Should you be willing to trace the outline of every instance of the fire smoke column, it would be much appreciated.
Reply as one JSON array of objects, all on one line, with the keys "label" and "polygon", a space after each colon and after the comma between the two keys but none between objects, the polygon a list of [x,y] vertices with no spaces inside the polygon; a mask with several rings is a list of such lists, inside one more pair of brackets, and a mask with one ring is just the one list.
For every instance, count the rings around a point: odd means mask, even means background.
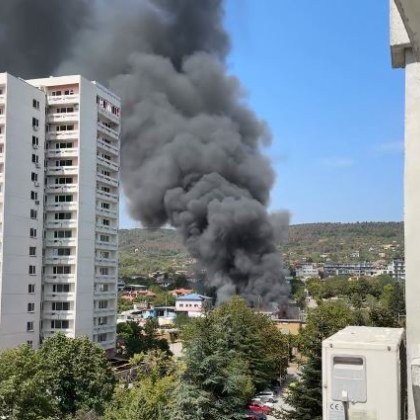
[{"label": "fire smoke column", "polygon": [[[243,90],[238,80],[227,72],[225,61],[229,48],[229,39],[223,27],[223,0],[97,0],[91,2],[82,27],[74,31],[74,36],[66,44],[65,53],[55,57],[56,65],[55,74],[81,73],[86,77],[105,82],[123,98],[122,180],[132,216],[148,227],[158,227],[170,222],[180,232],[189,251],[207,271],[210,284],[217,287],[219,300],[223,300],[238,292],[252,303],[279,303],[287,295],[280,256],[275,247],[275,229],[267,211],[270,190],[274,181],[274,173],[268,160],[260,153],[260,146],[270,141],[269,130],[245,104]],[[277,224],[286,224],[286,217],[276,217]]]}]

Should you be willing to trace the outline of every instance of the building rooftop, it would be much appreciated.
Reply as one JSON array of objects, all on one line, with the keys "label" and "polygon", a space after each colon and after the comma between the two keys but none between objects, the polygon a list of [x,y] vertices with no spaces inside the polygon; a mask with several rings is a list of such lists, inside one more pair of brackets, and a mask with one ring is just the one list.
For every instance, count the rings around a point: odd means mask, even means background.
[{"label": "building rooftop", "polygon": [[201,295],[194,293],[191,294],[182,296],[176,298],[177,301],[196,301],[211,300],[211,298],[206,296]]}]

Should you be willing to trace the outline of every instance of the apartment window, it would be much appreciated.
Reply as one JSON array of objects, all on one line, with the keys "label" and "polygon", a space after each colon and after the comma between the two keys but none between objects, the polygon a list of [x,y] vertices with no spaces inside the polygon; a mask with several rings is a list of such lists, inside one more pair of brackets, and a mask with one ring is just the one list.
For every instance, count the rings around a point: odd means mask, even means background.
[{"label": "apartment window", "polygon": [[109,268],[107,267],[101,267],[100,270],[100,275],[109,275]]},{"label": "apartment window", "polygon": [[32,145],[34,146],[38,146],[39,144],[39,138],[36,136],[32,136]]},{"label": "apartment window", "polygon": [[33,108],[38,109],[40,108],[40,102],[38,101],[39,100],[33,99],[32,106],[33,104]]},{"label": "apartment window", "polygon": [[56,178],[55,181],[56,184],[61,185],[72,184],[73,182],[73,178],[71,177],[59,177],[61,178]]},{"label": "apartment window", "polygon": [[56,166],[71,166],[73,165],[73,161],[71,160],[57,160],[56,162]]},{"label": "apartment window", "polygon": [[74,108],[72,107],[64,107],[60,108],[57,108],[55,112],[60,113],[70,113],[74,112]]},{"label": "apartment window", "polygon": [[38,181],[38,175],[37,173],[33,173],[32,171],[31,176],[31,181],[35,182]]},{"label": "apartment window", "polygon": [[52,320],[51,323],[51,328],[54,329],[68,329],[69,327],[69,321],[67,320]]},{"label": "apartment window", "polygon": [[100,235],[100,241],[104,242],[108,242],[110,241],[110,237],[107,235]]},{"label": "apartment window", "polygon": [[104,309],[108,308],[108,301],[104,300],[102,300],[98,302],[98,308],[100,309]]},{"label": "apartment window", "polygon": [[74,129],[74,125],[59,125],[61,126],[56,126],[56,131],[73,131]]},{"label": "apartment window", "polygon": [[111,156],[104,154],[102,154],[102,157],[107,160],[111,161]]},{"label": "apartment window", "polygon": [[73,196],[71,195],[56,195],[55,198],[55,202],[72,202],[73,200]]},{"label": "apartment window", "polygon": [[68,284],[54,284],[53,287],[53,292],[56,293],[66,293],[70,292],[70,285]]},{"label": "apartment window", "polygon": [[101,292],[107,292],[109,289],[108,284],[101,284],[99,285],[98,286],[98,291]]},{"label": "apartment window", "polygon": [[39,120],[36,118],[32,118],[32,124],[33,128],[38,129],[39,125]]},{"label": "apartment window", "polygon": [[32,209],[30,211],[30,215],[31,219],[37,219],[37,211]]},{"label": "apartment window", "polygon": [[28,323],[27,321],[27,329],[26,327],[27,332],[31,332],[34,331],[34,325],[33,321],[29,321]]},{"label": "apartment window", "polygon": [[29,256],[36,256],[36,247],[29,247]]},{"label": "apartment window", "polygon": [[72,231],[70,230],[56,230],[58,231],[54,231],[54,238],[71,238],[72,236]]},{"label": "apartment window", "polygon": [[37,236],[37,230],[34,228],[30,228],[30,237],[32,238],[36,238]]},{"label": "apartment window", "polygon": [[30,264],[29,269],[28,271],[30,275],[36,275],[36,266],[32,265],[31,266]]},{"label": "apartment window", "polygon": [[33,341],[31,340],[27,340],[27,345],[32,348],[33,346]]},{"label": "apartment window", "polygon": [[57,251],[57,255],[60,256],[70,256],[71,254],[71,249],[69,248],[58,248]]},{"label": "apartment window", "polygon": [[97,338],[97,342],[105,342],[107,339],[107,334],[105,333],[100,333],[102,334],[98,334]]},{"label": "apartment window", "polygon": [[101,204],[101,208],[106,209],[110,209],[110,204],[108,203],[102,202]]},{"label": "apartment window", "polygon": [[108,320],[107,317],[99,317],[98,320],[98,325],[106,325],[108,324]]},{"label": "apartment window", "polygon": [[34,312],[35,310],[35,303],[28,303],[27,308],[28,312]]},{"label": "apartment window", "polygon": [[108,219],[103,219],[103,225],[105,226],[109,226],[110,224],[110,220]]},{"label": "apartment window", "polygon": [[38,155],[34,154],[32,154],[32,163],[36,163],[35,164],[39,163],[39,159]]},{"label": "apartment window", "polygon": [[101,191],[108,193],[110,193],[110,188],[108,187],[101,187]]},{"label": "apartment window", "polygon": [[72,213],[70,212],[61,212],[59,213],[55,213],[55,220],[70,220],[72,217]]},{"label": "apartment window", "polygon": [[74,90],[73,89],[69,89],[64,91],[64,95],[72,95],[74,94]]},{"label": "apartment window", "polygon": [[60,96],[62,95],[62,91],[58,90],[56,91],[51,92],[51,95],[54,96]]},{"label": "apartment window", "polygon": [[34,294],[35,292],[35,284],[28,284],[28,293],[30,294]]},{"label": "apartment window", "polygon": [[52,305],[52,310],[55,311],[69,311],[70,309],[70,303],[68,302],[53,302]]},{"label": "apartment window", "polygon": [[109,172],[111,171],[103,170],[102,170],[101,174],[109,177],[111,173]]},{"label": "apartment window", "polygon": [[38,193],[34,191],[31,191],[30,194],[30,198],[33,200],[38,200]]},{"label": "apartment window", "polygon": [[100,254],[101,258],[108,259],[110,257],[110,253],[107,251],[101,251]]},{"label": "apartment window", "polygon": [[53,274],[71,274],[71,266],[69,265],[64,265],[60,266],[53,266]]}]

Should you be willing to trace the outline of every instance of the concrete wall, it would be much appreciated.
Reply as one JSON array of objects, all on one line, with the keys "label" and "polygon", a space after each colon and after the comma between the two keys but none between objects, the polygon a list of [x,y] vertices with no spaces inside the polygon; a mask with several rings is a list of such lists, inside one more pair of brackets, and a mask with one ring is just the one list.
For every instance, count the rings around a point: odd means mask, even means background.
[{"label": "concrete wall", "polygon": [[[41,91],[10,75],[2,74],[0,78],[0,85],[6,83],[6,124],[4,150],[3,212],[1,284],[0,323],[0,349],[30,342],[36,347],[39,342],[39,333],[41,301],[42,247],[43,217],[44,150],[45,126],[45,96]],[[35,151],[32,145],[33,134],[39,138],[39,148]],[[38,174],[38,187],[31,179],[31,172]],[[29,247],[36,247],[36,257],[29,256]],[[37,238],[30,238],[30,228],[36,228]],[[32,125],[33,116],[39,120],[38,128],[34,129]],[[29,284],[35,284],[35,294],[28,293]],[[31,219],[30,209],[37,210],[37,219]],[[33,322],[33,332],[27,332],[27,322]],[[29,275],[29,265],[35,266],[36,274]],[[28,312],[28,303],[35,303],[34,312]],[[38,166],[32,163],[32,154],[38,156]],[[31,191],[38,193],[37,201],[31,199]],[[33,108],[33,98],[39,102],[39,109]]]}]

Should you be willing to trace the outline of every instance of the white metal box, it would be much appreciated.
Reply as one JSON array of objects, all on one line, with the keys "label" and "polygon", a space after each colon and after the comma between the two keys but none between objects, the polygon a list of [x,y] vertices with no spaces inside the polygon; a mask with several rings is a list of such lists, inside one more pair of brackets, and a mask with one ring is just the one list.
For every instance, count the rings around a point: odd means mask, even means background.
[{"label": "white metal box", "polygon": [[406,407],[406,370],[404,336],[404,330],[399,328],[355,327],[350,325],[322,342],[322,350],[323,420],[404,420]]}]

